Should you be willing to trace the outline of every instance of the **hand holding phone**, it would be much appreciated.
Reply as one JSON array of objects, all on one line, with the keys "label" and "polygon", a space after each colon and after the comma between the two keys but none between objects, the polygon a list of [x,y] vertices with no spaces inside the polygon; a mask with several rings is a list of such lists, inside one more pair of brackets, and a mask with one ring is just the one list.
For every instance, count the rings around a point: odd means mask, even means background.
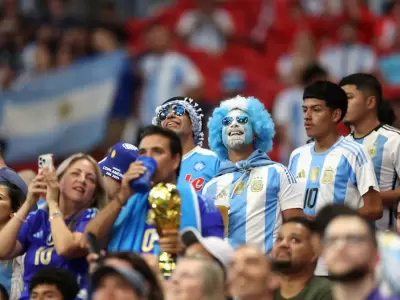
[{"label": "hand holding phone", "polygon": [[51,154],[43,154],[38,157],[38,167],[39,171],[47,168],[50,169],[54,168],[54,163],[53,159],[54,155],[50,153]]}]

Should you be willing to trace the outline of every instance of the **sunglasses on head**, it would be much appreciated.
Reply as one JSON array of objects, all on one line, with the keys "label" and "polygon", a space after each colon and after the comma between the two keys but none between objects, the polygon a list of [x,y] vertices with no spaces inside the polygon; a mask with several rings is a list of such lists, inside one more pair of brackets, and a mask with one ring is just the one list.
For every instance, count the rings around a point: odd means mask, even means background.
[{"label": "sunglasses on head", "polygon": [[[181,105],[175,105],[173,106],[172,107],[172,111],[175,115],[179,117],[184,115],[186,111],[184,107]],[[159,119],[160,121],[164,121],[167,117],[169,113],[171,107],[168,107],[159,112]]]},{"label": "sunglasses on head", "polygon": [[[228,126],[233,123],[234,118],[229,116],[222,118],[222,125],[224,126]],[[237,115],[236,120],[238,123],[243,125],[248,123],[248,117],[246,116],[238,116]]]}]

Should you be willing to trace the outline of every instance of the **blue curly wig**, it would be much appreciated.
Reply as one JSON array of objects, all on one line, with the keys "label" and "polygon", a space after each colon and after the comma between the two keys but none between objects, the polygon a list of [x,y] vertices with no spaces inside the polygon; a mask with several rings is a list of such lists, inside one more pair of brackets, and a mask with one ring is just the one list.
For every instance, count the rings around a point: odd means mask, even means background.
[{"label": "blue curly wig", "polygon": [[250,97],[237,96],[233,98],[222,102],[214,111],[208,122],[209,134],[208,140],[211,150],[214,151],[221,160],[228,159],[228,152],[223,143],[222,136],[222,119],[231,111],[235,109],[241,110],[247,113],[256,137],[254,144],[255,149],[261,150],[268,153],[272,148],[272,140],[275,134],[275,127],[270,115],[263,105],[257,98]]}]

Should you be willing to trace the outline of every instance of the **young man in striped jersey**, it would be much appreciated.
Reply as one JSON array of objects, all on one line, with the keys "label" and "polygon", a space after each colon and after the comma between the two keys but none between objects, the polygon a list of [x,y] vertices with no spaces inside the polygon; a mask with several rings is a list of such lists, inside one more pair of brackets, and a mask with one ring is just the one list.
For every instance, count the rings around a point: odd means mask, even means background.
[{"label": "young man in striped jersey", "polygon": [[380,193],[384,207],[383,217],[376,222],[377,229],[384,230],[391,228],[393,225],[393,215],[390,211],[396,204],[400,196],[400,182],[399,178],[400,170],[400,130],[389,125],[393,123],[393,112],[388,111],[386,105],[389,105],[383,102],[381,85],[375,77],[369,74],[360,73],[356,73],[343,78],[339,84],[347,94],[348,102],[348,110],[346,115],[344,121],[352,126],[352,133],[346,137],[349,140],[354,141],[364,146],[369,155],[372,159],[378,184],[381,192]]},{"label": "young man in striped jersey", "polygon": [[308,136],[315,140],[293,151],[290,159],[289,168],[303,187],[304,212],[313,219],[319,210],[328,204],[346,204],[355,209],[359,209],[359,213],[369,220],[376,220],[381,218],[383,209],[381,200],[372,162],[368,155],[362,146],[339,135],[337,125],[345,116],[347,109],[347,97],[344,91],[336,84],[326,81],[319,81],[306,87],[303,94],[303,107],[305,128]]},{"label": "young man in striped jersey", "polygon": [[229,243],[234,247],[249,243],[268,253],[271,250],[279,229],[283,221],[296,216],[303,216],[301,191],[294,177],[287,168],[280,164],[270,160],[266,152],[271,150],[274,131],[274,125],[269,114],[260,101],[252,97],[247,98],[238,96],[221,103],[219,107],[215,109],[208,123],[209,133],[209,144],[211,148],[218,156],[221,161],[221,165],[217,176],[204,187],[203,194],[212,199],[225,216],[226,232]]},{"label": "young man in striped jersey", "polygon": [[156,109],[156,115],[153,119],[153,124],[167,128],[175,132],[180,138],[182,145],[183,155],[181,165],[181,175],[178,179],[190,182],[196,191],[200,193],[206,183],[216,175],[220,163],[216,155],[211,151],[201,147],[204,137],[202,130],[203,115],[201,107],[192,99],[187,97],[175,97],[166,101]]}]

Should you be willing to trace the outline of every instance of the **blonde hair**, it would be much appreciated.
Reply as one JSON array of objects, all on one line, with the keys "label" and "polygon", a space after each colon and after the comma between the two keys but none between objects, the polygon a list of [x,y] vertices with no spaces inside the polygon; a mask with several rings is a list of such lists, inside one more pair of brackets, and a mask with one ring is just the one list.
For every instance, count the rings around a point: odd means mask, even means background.
[{"label": "blonde hair", "polygon": [[202,292],[204,300],[224,300],[225,298],[224,273],[220,265],[210,258],[202,256],[188,256],[183,258],[183,260],[188,260],[197,261],[201,263],[202,281]]},{"label": "blonde hair", "polygon": [[107,202],[106,191],[101,170],[100,169],[96,160],[91,156],[87,154],[83,153],[77,153],[72,155],[66,159],[60,164],[56,170],[56,175],[59,182],[63,176],[70,166],[77,161],[82,160],[86,160],[90,162],[95,169],[96,177],[96,188],[94,194],[94,200],[91,206],[100,210],[106,206]]}]

